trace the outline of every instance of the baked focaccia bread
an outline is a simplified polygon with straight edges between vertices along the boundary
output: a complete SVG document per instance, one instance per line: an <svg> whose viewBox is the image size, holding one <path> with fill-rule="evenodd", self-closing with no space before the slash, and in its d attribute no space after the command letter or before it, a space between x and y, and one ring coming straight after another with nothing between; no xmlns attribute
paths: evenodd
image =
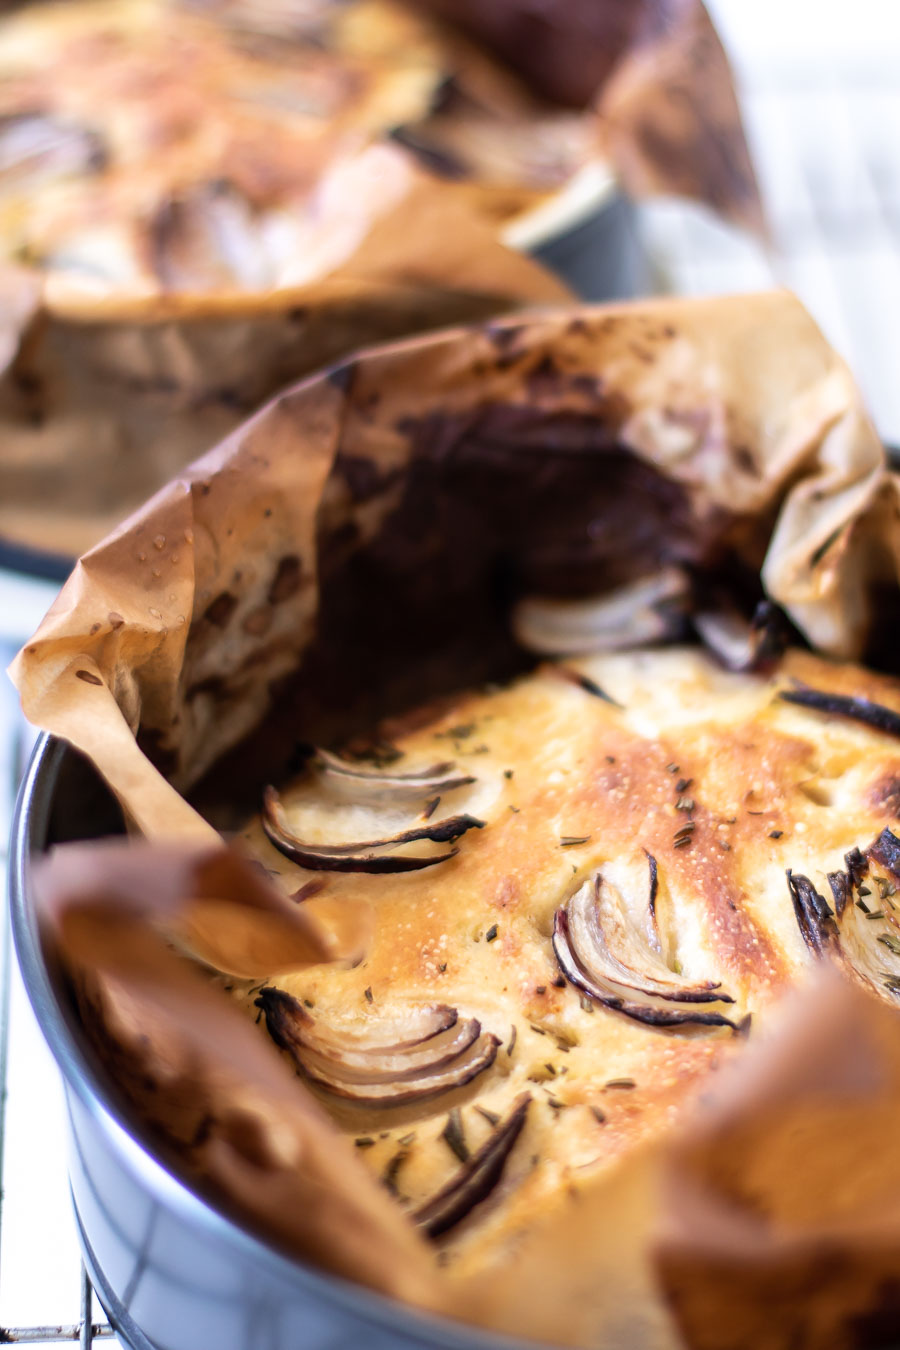
<svg viewBox="0 0 900 1350"><path fill-rule="evenodd" d="M512 212L560 186L596 152L590 118L540 108L517 81L429 19L389 0L326 0L313 5L181 4L179 0L75 0L27 7L0 22L0 258L75 278L94 289L133 296L237 289L254 292L299 285L328 272L360 243L378 201L384 211L401 197L405 179L397 165L408 157L447 176L482 179L493 204L498 187ZM430 118L445 79L464 70L469 90L456 112L439 117L443 149L437 153ZM392 136L399 142L388 156L366 157L365 150Z"/></svg>
<svg viewBox="0 0 900 1350"><path fill-rule="evenodd" d="M373 1169L461 1273L506 1250L536 1211L555 1205L581 1180L616 1166L640 1142L666 1129L714 1071L764 1024L775 1002L820 959L831 959L877 996L893 1002L900 988L900 844L892 832L900 812L900 683L792 650L764 674L728 672L698 648L676 647L567 660L390 725L364 758L315 751L302 777L279 793L269 788L263 812L245 831L244 843L299 904L314 895L370 900L375 916L375 944L356 969L323 966L252 989L233 987Z"/></svg>

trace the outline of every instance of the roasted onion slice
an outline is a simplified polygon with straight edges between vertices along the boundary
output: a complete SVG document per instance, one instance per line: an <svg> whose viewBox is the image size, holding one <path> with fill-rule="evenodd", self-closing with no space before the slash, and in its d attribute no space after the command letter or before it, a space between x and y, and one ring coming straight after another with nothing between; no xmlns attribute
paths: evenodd
<svg viewBox="0 0 900 1350"><path fill-rule="evenodd" d="M556 913L552 941L557 961L564 976L588 998L636 1020L655 1026L694 1024L738 1028L720 1012L702 1011L691 1005L734 1002L716 983L692 984L680 978L668 966L648 938L631 919L619 893L597 873L577 889Z"/></svg>
<svg viewBox="0 0 900 1350"><path fill-rule="evenodd" d="M317 747L311 764L330 787L352 796L354 801L381 800L385 798L417 798L435 793L442 794L474 783L476 778L458 772L453 761L437 763L419 770L403 773L392 773L382 769L366 769Z"/></svg>
<svg viewBox="0 0 900 1350"><path fill-rule="evenodd" d="M845 857L846 871L828 873L828 879L834 902L834 909L806 876L787 871L787 881L801 934L807 946L818 957L832 959L850 975L875 992L894 1000L900 997L900 859L900 840L886 828L871 844L864 855L854 848Z"/></svg>
<svg viewBox="0 0 900 1350"><path fill-rule="evenodd" d="M370 1040L321 1028L297 1000L280 989L262 989L255 1003L262 1009L269 1034L278 1046L287 1051L305 1077L331 1094L368 1106L405 1105L465 1085L495 1062L499 1038L483 1032L477 1018L459 1019L456 1009L434 1009L436 1028L418 1039L374 1044Z"/></svg>
<svg viewBox="0 0 900 1350"><path fill-rule="evenodd" d="M529 1092L518 1096L509 1115L501 1121L480 1149L468 1159L446 1186L418 1209L412 1217L430 1238L435 1238L448 1231L468 1215L471 1210L489 1196L499 1181L509 1155L524 1125L531 1098Z"/></svg>
<svg viewBox="0 0 900 1350"><path fill-rule="evenodd" d="M684 618L690 587L688 576L679 568L671 567L598 597L569 600L529 597L519 602L513 614L513 631L518 642L527 649L543 655L579 655L616 650L668 640L681 636L684 630Z"/></svg>
<svg viewBox="0 0 900 1350"><path fill-rule="evenodd" d="M793 688L780 691L778 696L781 700L813 710L859 722L891 736L900 737L900 713L894 710L863 697L858 698L816 689L797 682Z"/></svg>
<svg viewBox="0 0 900 1350"><path fill-rule="evenodd" d="M441 843L454 841L469 830L483 828L484 822L470 815L462 814L424 825L378 840L328 845L304 841L289 830L281 800L273 787L265 789L262 817L263 828L269 840L282 854L303 867L311 870L376 873L413 871L438 864L455 856L458 850L454 849L442 854L384 854L377 850L424 841Z"/></svg>
<svg viewBox="0 0 900 1350"><path fill-rule="evenodd" d="M692 614L692 622L703 643L728 670L739 672L759 671L778 659L783 653L787 640L787 625L780 610L769 601L760 601L752 618L749 622L734 606L722 605L715 609L704 609Z"/></svg>

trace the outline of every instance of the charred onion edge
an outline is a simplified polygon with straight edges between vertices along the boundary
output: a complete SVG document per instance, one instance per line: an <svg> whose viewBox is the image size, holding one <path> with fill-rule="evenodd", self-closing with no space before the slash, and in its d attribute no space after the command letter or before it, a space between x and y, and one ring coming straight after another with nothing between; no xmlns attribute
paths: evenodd
<svg viewBox="0 0 900 1350"><path fill-rule="evenodd" d="M484 828L485 822L466 814L448 818L433 825L421 826L381 840L358 842L331 846L314 844L300 839L289 831L285 823L283 807L277 792L270 786L265 789L262 816L263 828L269 840L282 854L303 867L312 870L378 873L419 870L448 860L457 854L457 848L438 855L403 855L373 854L370 850L420 841L443 842L454 841L471 828Z"/></svg>
<svg viewBox="0 0 900 1350"><path fill-rule="evenodd" d="M365 1083L347 1080L313 1067L305 1061L302 1066L304 1074L309 1080L333 1095L360 1105L374 1107L390 1107L418 1102L464 1086L493 1065L499 1045L499 1039L491 1033L484 1033L448 1066L442 1066L430 1075L423 1070L417 1076L380 1083L373 1082Z"/></svg>
<svg viewBox="0 0 900 1350"><path fill-rule="evenodd" d="M524 1093L517 1098L509 1115L497 1125L482 1147L465 1163L447 1184L413 1214L413 1219L431 1239L437 1238L463 1220L473 1209L490 1195L501 1178L506 1161L524 1125L528 1109L532 1099L530 1093Z"/></svg>
<svg viewBox="0 0 900 1350"><path fill-rule="evenodd" d="M656 902L658 891L658 864L656 859L648 850L644 849L644 853L648 860L649 870L649 910L654 927L656 927Z"/></svg>
<svg viewBox="0 0 900 1350"><path fill-rule="evenodd" d="M824 897L818 893L809 878L801 874L795 874L788 868L786 874L788 886L801 935L811 951L820 956L839 948L839 932L833 912Z"/></svg>
<svg viewBox="0 0 900 1350"><path fill-rule="evenodd" d="M392 1106L421 1100L464 1085L493 1064L499 1044L498 1037L482 1032L476 1018L459 1021L457 1012L442 1005L435 1009L436 1021L434 1028L415 1040L378 1047L330 1031L326 1037L316 1037L314 1021L295 998L273 986L261 991L256 1003L265 1016L267 1031L277 1046L286 1051L306 1078L334 1095L365 1105ZM455 1026L456 1030L452 1053L435 1042ZM379 1067L378 1060L410 1058L409 1068ZM429 1042L435 1046L434 1056L429 1060L426 1053ZM369 1077L363 1063L347 1061L349 1056L355 1061L370 1061Z"/></svg>
<svg viewBox="0 0 900 1350"><path fill-rule="evenodd" d="M459 774L454 775L455 761L444 761L416 771L395 774L380 770L364 770L332 753L320 748L314 748L314 761L323 774L335 776L360 787L412 793L421 793L439 790L444 792L470 785L476 781L471 775Z"/></svg>
<svg viewBox="0 0 900 1350"><path fill-rule="evenodd" d="M869 864L868 860L858 847L853 847L843 858L852 887L858 887L863 879L869 872Z"/></svg>
<svg viewBox="0 0 900 1350"><path fill-rule="evenodd" d="M568 916L565 907L561 907L555 914L552 944L559 967L570 983L592 1001L647 1025L664 1027L691 1024L730 1027L735 1033L739 1029L734 1022L720 1013L696 1011L690 1008L654 1008L617 995L605 993L597 987L590 976L582 967L573 950L569 934ZM733 1001L729 996L710 995L720 1001Z"/></svg>
<svg viewBox="0 0 900 1350"><path fill-rule="evenodd" d="M799 683L795 689L779 691L778 696L781 700L817 711L840 716L862 723L892 736L900 737L900 713L864 698L857 698L815 689Z"/></svg>
<svg viewBox="0 0 900 1350"><path fill-rule="evenodd" d="M880 864L891 873L895 881L900 882L900 841L889 828L885 828L873 843L866 851L866 857Z"/></svg>

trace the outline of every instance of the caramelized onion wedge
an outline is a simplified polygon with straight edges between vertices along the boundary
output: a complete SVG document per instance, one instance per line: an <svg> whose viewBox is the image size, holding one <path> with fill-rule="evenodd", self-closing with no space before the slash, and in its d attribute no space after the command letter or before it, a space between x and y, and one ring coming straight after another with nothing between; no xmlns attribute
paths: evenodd
<svg viewBox="0 0 900 1350"><path fill-rule="evenodd" d="M393 1053L387 1050L379 1051L344 1052L339 1056L329 1055L307 1048L303 1049L304 1066L308 1072L328 1077L336 1075L348 1082L373 1083L389 1083L414 1077L423 1072L434 1072L458 1060L474 1043L481 1033L481 1026L476 1018L460 1019L453 1029L425 1043L420 1048L412 1048Z"/></svg>
<svg viewBox="0 0 900 1350"><path fill-rule="evenodd" d="M587 599L568 600L528 597L518 604L513 614L513 631L518 642L527 649L545 655L574 655L616 650L665 640L681 635L684 625L684 613L689 592L689 581L682 569L671 567L601 596Z"/></svg>
<svg viewBox="0 0 900 1350"><path fill-rule="evenodd" d="M483 1145L459 1170L449 1183L415 1212L413 1218L429 1237L435 1238L448 1231L468 1215L473 1208L489 1196L499 1181L509 1155L523 1128L531 1098L528 1092L517 1097L511 1112L496 1128Z"/></svg>
<svg viewBox="0 0 900 1350"><path fill-rule="evenodd" d="M408 773L390 773L382 769L364 769L325 750L316 748L313 762L330 784L352 793L354 800L380 799L386 796L397 797L418 797L424 794L442 793L473 784L475 777L455 772L455 763L451 761L442 762Z"/></svg>
<svg viewBox="0 0 900 1350"><path fill-rule="evenodd" d="M596 874L570 896L566 906L568 928L576 952L596 979L617 985L619 991L630 990L677 1002L734 1002L731 997L720 992L720 985L711 982L695 985L688 983L668 968L660 955L628 920L624 904L615 888L604 882L602 874Z"/></svg>
<svg viewBox="0 0 900 1350"><path fill-rule="evenodd" d="M413 1042L394 1042L384 1045L365 1044L354 1038L341 1038L333 1031L325 1035L317 1032L317 1023L296 1000L280 989L264 989L255 1003L263 1010L269 1035L281 1049L286 1050L305 1077L334 1095L368 1106L392 1106L421 1100L464 1085L493 1064L499 1044L498 1038L483 1031L475 1018L461 1020L453 1009L453 1018L444 1029Z"/></svg>
<svg viewBox="0 0 900 1350"><path fill-rule="evenodd" d="M417 827L380 840L333 845L316 844L300 839L289 830L281 800L273 787L265 789L262 817L263 828L271 843L284 855L301 866L312 870L369 872L403 872L417 870L445 861L457 854L456 848L444 854L416 855L392 855L373 852L384 848L422 841L439 842L453 841L472 828L483 829L484 822L464 813L435 823Z"/></svg>
<svg viewBox="0 0 900 1350"><path fill-rule="evenodd" d="M857 904L853 897L867 871L866 859L884 868L896 880L900 880L900 841L888 830L884 830L866 852L866 858L856 848L846 855L847 872L828 873L828 878L835 904L834 911L807 877L787 871L787 880L800 932L808 948L818 957L832 959L853 978L883 997L887 994L893 1002L900 996L900 913L889 908L889 898L882 892L883 898Z"/></svg>
<svg viewBox="0 0 900 1350"><path fill-rule="evenodd" d="M653 1026L703 1025L737 1027L720 1012L699 1010L696 1004L734 1001L714 984L692 985L678 978L666 965L659 954L613 906L600 906L604 883L599 874L585 882L555 914L552 944L560 970L567 980L591 1000L631 1018Z"/></svg>
<svg viewBox="0 0 900 1350"><path fill-rule="evenodd" d="M787 868L787 882L799 928L808 947L818 955L824 955L830 950L836 950L839 945L839 933L834 913L823 896L818 893L810 880L803 875L794 873Z"/></svg>
<svg viewBox="0 0 900 1350"><path fill-rule="evenodd" d="M727 1026L737 1032L737 1025L720 1013L701 1011L692 1006L662 1006L652 995L645 998L633 998L616 991L614 986L600 980L584 969L573 952L565 909L560 909L555 916L552 943L560 970L570 983L591 1000L642 1023L659 1027L671 1027L689 1024L694 1025Z"/></svg>

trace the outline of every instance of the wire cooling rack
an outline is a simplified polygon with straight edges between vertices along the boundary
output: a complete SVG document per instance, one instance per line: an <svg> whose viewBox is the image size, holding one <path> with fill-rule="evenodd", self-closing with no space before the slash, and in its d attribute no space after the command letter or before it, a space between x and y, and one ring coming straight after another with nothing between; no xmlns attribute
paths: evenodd
<svg viewBox="0 0 900 1350"><path fill-rule="evenodd" d="M682 293L735 292L781 283L795 289L855 371L884 438L900 445L900 165L900 4L893 0L805 0L709 0L739 77L745 121L775 241L768 252L696 210L670 202L642 211L644 235L662 285ZM64 1102L56 1073L32 1016L12 958L8 926L4 922L0 944L0 1344L91 1344L111 1338L80 1261L65 1171ZM0 677L0 874L15 788L31 745L20 721L11 688ZM0 572L0 666L34 629L53 591Z"/></svg>

